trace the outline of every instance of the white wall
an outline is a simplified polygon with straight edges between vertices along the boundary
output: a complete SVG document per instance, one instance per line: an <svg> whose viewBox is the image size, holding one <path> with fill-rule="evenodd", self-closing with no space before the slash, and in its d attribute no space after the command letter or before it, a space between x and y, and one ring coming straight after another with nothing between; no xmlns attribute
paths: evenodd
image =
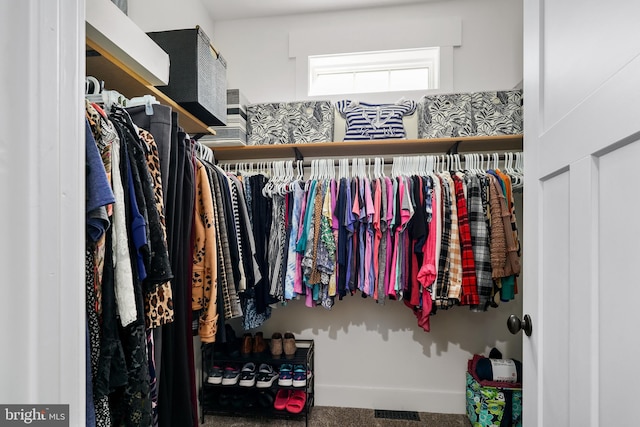
<svg viewBox="0 0 640 427"><path fill-rule="evenodd" d="M213 22L209 12L203 5L200 0L128 0L128 15L143 31L147 32L180 29L195 28L198 24L211 40L213 36Z"/></svg>
<svg viewBox="0 0 640 427"><path fill-rule="evenodd" d="M291 330L298 337L316 339L316 388L318 405L415 410L438 412L464 413L464 402L466 361L475 353L487 353L492 346L497 346L505 356L521 359L521 336L511 336L506 329L506 319L510 313L521 313L521 297L487 313L472 313L461 307L439 312L432 319L432 333L427 333L418 327L414 315L400 302L390 302L380 307L370 299L363 300L359 295L336 302L331 312L321 308L310 309L297 301L277 310L263 328L266 337L275 331ZM306 98L296 93L296 61L289 57L289 34L308 32L312 38L319 28L328 35L360 30L380 36L372 38L374 45L385 45L394 29L411 23L421 35L426 33L416 22L422 16L426 22L439 19L461 18L462 26L462 45L453 49L453 92L463 92L512 88L522 81L522 2L510 0L453 0L419 5L359 11L221 22L215 22L214 42L228 61L228 86L242 91L251 103L298 100ZM378 102L398 100L400 94L418 100L422 93L394 94L383 97L360 99ZM349 51L351 37L344 37L344 51ZM411 47L411 40L407 40L396 48ZM327 40L333 43L335 38L327 35ZM317 44L310 38L309 44Z"/></svg>
<svg viewBox="0 0 640 427"><path fill-rule="evenodd" d="M317 45L318 33L322 34L328 44L334 45L337 37L342 37L342 52L353 51L364 47L374 50L382 49L415 47L415 40L435 39L428 29L437 21L457 19L462 20L462 41L460 47L453 47L453 86L445 92L462 92L514 88L522 79L522 0L452 0L414 5L342 12L214 22L213 41L228 62L228 87L240 89L251 103L301 100L305 98L296 92L296 60L289 57L289 34L309 34L308 45ZM396 101L399 97L398 93L387 95L386 101ZM423 93L408 93L407 98L418 99ZM383 102L385 97L369 97L365 100ZM371 44L365 47L361 34L366 34ZM394 41L394 46L389 46L389 40Z"/></svg>
<svg viewBox="0 0 640 427"><path fill-rule="evenodd" d="M521 336L511 336L506 329L506 318L512 313L522 315L521 297L486 313L472 313L462 307L440 312L432 318L432 333L427 333L418 327L414 315L400 302L391 301L382 307L357 295L337 302L331 312L321 308L308 309L299 300L278 308L262 329L268 338L275 331L292 331L297 337L316 339L316 405L414 410L447 413L463 413L465 409L465 374L467 360L475 353L486 353L496 345L506 357L522 358ZM197 0L190 0L197 12L182 4L175 6L170 1L130 0L130 16L146 31L185 27L201 24L228 62L228 87L240 89L251 103L302 100L296 93L296 61L289 57L289 34L309 31L309 35L321 29L328 34L341 32L348 28L380 35L372 41L381 46L391 30L411 22L419 32L419 16L426 20L459 18L462 23L461 46L453 48L452 92L463 92L512 88L522 81L522 0L456 0L382 9L233 21L215 21L211 34L205 27ZM231 323L241 335L240 323L236 320ZM390 94L387 101L395 101L399 94ZM407 93L409 98L418 99L421 94ZM522 211L521 198L517 203L517 210ZM383 96L372 100L376 102L385 101ZM348 45L350 38L346 37L344 43Z"/></svg>
<svg viewBox="0 0 640 427"><path fill-rule="evenodd" d="M27 413L33 405L69 404L69 426L85 425L85 334L84 225L85 211L84 182L85 160L83 96L84 76L84 0L24 0L19 2L0 2L0 49L3 59L0 63L0 128L19 130L19 139L4 131L0 137L0 262L2 298L0 306L0 404L20 404Z"/></svg>

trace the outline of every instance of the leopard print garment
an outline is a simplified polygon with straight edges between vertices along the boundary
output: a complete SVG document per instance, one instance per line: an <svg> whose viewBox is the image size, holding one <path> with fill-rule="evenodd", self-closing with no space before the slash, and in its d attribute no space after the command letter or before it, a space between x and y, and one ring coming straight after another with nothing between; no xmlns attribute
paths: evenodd
<svg viewBox="0 0 640 427"><path fill-rule="evenodd" d="M199 332L202 342L214 342L217 324L217 287L216 230L214 226L213 198L210 185L205 167L200 161L196 160L197 164L196 179L196 213L193 225L194 229L194 240L192 275L192 311L204 310L199 320Z"/></svg>
<svg viewBox="0 0 640 427"><path fill-rule="evenodd" d="M85 267L86 289L86 308L89 337L91 376L92 385L95 381L98 373L98 367L100 359L100 351L101 329L98 315L94 309L96 305L95 281L94 249L89 241L85 246ZM96 396L92 389L96 420L96 427L106 427L111 426L108 396Z"/></svg>
<svg viewBox="0 0 640 427"><path fill-rule="evenodd" d="M171 283L169 281L159 285L152 291L145 295L145 322L147 328L153 328L173 322L174 318L174 312ZM157 207L164 240L167 240L162 185L162 179L160 169L160 163L157 146L151 133L140 128L139 135L144 144L149 171L153 180L156 207Z"/></svg>
<svg viewBox="0 0 640 427"><path fill-rule="evenodd" d="M113 141L117 136L115 130L110 122L98 112L94 106L85 99L85 107L86 117L89 123L94 139L99 150L108 180L111 182L111 149ZM94 264L96 265L95 290L96 295L95 302L95 310L100 319L102 315L102 277L104 265L105 247L105 237L104 235L95 243ZM111 217L112 213L112 205L106 206L108 216Z"/></svg>

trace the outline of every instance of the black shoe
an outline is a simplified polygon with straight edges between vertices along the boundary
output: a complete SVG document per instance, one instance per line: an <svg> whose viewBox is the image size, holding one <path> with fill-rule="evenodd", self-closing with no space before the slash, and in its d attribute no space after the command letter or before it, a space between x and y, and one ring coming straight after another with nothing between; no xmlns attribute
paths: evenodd
<svg viewBox="0 0 640 427"><path fill-rule="evenodd" d="M258 405L263 408L272 408L274 403L274 396L272 391L270 390L266 390L260 392L257 397L258 401Z"/></svg>
<svg viewBox="0 0 640 427"><path fill-rule="evenodd" d="M231 326L227 322L225 325L225 336L226 340L224 346L226 355L236 358L240 355L240 340Z"/></svg>
<svg viewBox="0 0 640 427"><path fill-rule="evenodd" d="M231 401L231 405L236 409L241 409L244 405L244 400L243 396L236 394L237 395L233 395Z"/></svg>
<svg viewBox="0 0 640 427"><path fill-rule="evenodd" d="M221 407L224 407L229 406L231 398L231 396L223 393L219 395L219 403Z"/></svg>

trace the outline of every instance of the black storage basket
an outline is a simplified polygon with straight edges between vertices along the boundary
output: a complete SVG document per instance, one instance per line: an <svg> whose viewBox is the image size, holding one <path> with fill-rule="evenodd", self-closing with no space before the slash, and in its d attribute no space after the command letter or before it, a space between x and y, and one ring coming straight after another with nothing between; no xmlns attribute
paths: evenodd
<svg viewBox="0 0 640 427"><path fill-rule="evenodd" d="M201 121L210 126L226 125L227 92L226 69L226 62L212 47L209 39L200 27L192 29L173 30L147 33L170 56L170 70L169 85L157 87Z"/></svg>

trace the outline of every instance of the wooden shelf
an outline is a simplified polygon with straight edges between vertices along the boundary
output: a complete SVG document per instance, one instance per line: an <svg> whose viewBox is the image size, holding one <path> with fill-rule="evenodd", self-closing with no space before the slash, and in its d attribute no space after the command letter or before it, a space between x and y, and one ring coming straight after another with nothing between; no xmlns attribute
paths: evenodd
<svg viewBox="0 0 640 427"><path fill-rule="evenodd" d="M521 151L523 147L523 135L519 135L507 135L428 139L384 140L349 142L335 142L250 146L212 147L215 157L218 161L295 158L297 148L304 158L313 157L351 157L376 156L434 154L444 154L458 142L457 153L507 151Z"/></svg>
<svg viewBox="0 0 640 427"><path fill-rule="evenodd" d="M179 125L188 133L192 135L201 134L215 134L215 131L194 116L158 89L149 83L137 73L113 56L101 48L99 44L87 38L86 43L88 53L86 59L86 75L95 77L105 82L105 89L116 90L128 98L149 95L153 95L161 104L169 106L179 114Z"/></svg>

